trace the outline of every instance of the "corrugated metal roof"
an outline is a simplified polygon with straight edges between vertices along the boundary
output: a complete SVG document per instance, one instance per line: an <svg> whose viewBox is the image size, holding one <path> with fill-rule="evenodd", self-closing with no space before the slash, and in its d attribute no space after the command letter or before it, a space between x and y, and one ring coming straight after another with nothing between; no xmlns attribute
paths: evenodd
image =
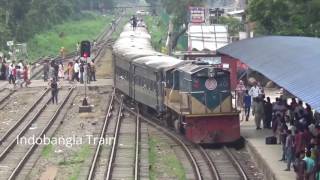
<svg viewBox="0 0 320 180"><path fill-rule="evenodd" d="M199 51L207 50L214 51L217 49L222 47L228 44L228 31L227 26L218 24L213 25L197 24L189 24L188 30L187 35L188 33L188 49L191 50L195 49Z"/></svg>
<svg viewBox="0 0 320 180"><path fill-rule="evenodd" d="M320 111L320 38L302 37L274 36L269 36L267 37L262 37L243 40L229 45L218 50L218 52L241 60L252 68L261 73L287 90L300 99L309 104L318 111Z"/></svg>

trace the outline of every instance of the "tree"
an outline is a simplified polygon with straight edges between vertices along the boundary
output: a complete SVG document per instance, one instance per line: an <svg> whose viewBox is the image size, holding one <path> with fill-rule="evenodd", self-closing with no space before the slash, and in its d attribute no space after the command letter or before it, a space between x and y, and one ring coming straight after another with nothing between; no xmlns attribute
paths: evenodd
<svg viewBox="0 0 320 180"><path fill-rule="evenodd" d="M190 6L201 6L205 3L204 2L203 0L179 0L175 1L169 0L161 0L162 4L165 9L167 13L171 15L171 22L173 25L173 32L168 32L170 33L171 49L175 49L175 48L180 37L187 31L189 20L188 11Z"/></svg>
<svg viewBox="0 0 320 180"><path fill-rule="evenodd" d="M228 26L228 29L229 35L233 36L237 36L237 35L240 31L244 31L244 25L241 21L237 19L232 17L227 17L223 16L219 18L219 24L224 24Z"/></svg>
<svg viewBox="0 0 320 180"><path fill-rule="evenodd" d="M291 35L306 36L318 36L320 25L319 19L320 15L320 0L249 0L249 7L248 9L250 20L256 22L257 26L257 32L260 34Z"/></svg>
<svg viewBox="0 0 320 180"><path fill-rule="evenodd" d="M11 35L10 30L7 24L6 23L6 11L2 8L0 8L0 48L4 48L6 44L6 41L10 40Z"/></svg>
<svg viewBox="0 0 320 180"><path fill-rule="evenodd" d="M99 10L103 6L106 8L112 8L114 0L46 0L0 0L0 43L0 48L5 47L5 41L9 40L13 40L22 42L27 40L37 33L48 29L54 25L59 24L73 17L80 17L81 10L91 7L91 9Z"/></svg>

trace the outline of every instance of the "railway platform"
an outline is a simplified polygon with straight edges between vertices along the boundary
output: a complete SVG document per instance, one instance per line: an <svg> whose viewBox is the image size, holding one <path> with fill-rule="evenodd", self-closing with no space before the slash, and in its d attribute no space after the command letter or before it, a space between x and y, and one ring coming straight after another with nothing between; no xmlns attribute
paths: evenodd
<svg viewBox="0 0 320 180"><path fill-rule="evenodd" d="M253 118L248 121L243 121L241 124L241 132L242 136L246 139L248 149L253 159L255 159L259 168L268 180L290 180L295 179L295 174L292 167L290 171L284 171L286 168L286 162L280 161L282 154L282 148L280 144L274 145L265 145L265 137L272 136L272 130L268 129L257 130Z"/></svg>
<svg viewBox="0 0 320 180"><path fill-rule="evenodd" d="M254 118L251 113L250 115L249 121L241 121L241 135L245 138L247 143L247 147L252 156L256 161L260 170L265 175L266 179L271 180L290 180L295 179L295 174L292 167L290 171L284 171L287 167L285 162L279 161L282 156L282 147L280 144L274 145L265 145L265 138L273 135L272 129L266 129L256 130L255 121L254 123ZM274 102L276 97L280 97L279 89L265 89L266 97L270 97L272 103Z"/></svg>

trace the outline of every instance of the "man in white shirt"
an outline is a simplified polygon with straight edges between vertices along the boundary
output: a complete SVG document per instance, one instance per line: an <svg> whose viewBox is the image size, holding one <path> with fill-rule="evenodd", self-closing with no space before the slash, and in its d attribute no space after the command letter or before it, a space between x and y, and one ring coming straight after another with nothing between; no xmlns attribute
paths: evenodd
<svg viewBox="0 0 320 180"><path fill-rule="evenodd" d="M255 82L254 87L253 85L249 91L249 95L253 97L254 98L260 97L258 96L262 94L260 86L259 88Z"/></svg>
<svg viewBox="0 0 320 180"><path fill-rule="evenodd" d="M80 70L78 61L76 61L74 65L74 71L73 82L74 80L75 78L79 83L79 70Z"/></svg>

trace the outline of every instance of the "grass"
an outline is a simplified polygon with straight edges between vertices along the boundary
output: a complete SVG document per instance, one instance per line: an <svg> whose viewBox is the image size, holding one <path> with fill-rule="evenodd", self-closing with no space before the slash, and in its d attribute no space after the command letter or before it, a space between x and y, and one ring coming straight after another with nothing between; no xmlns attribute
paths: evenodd
<svg viewBox="0 0 320 180"><path fill-rule="evenodd" d="M29 61L34 62L39 58L45 56L55 56L59 55L59 51L62 46L66 49L66 53L69 53L75 51L77 42L84 40L88 40L93 41L97 36L97 35L101 33L106 25L110 24L113 18L111 15L107 16L103 16L96 14L87 12L87 13L82 20L78 20L68 21L62 24L54 26L50 31L45 32L38 34L28 42L28 49Z"/></svg>
<svg viewBox="0 0 320 180"><path fill-rule="evenodd" d="M51 144L47 145L43 148L43 150L41 154L43 157L47 159L51 157L54 151L53 145Z"/></svg>
<svg viewBox="0 0 320 180"><path fill-rule="evenodd" d="M71 170L69 171L71 174L71 176L67 178L70 180L77 180L79 177L81 169L81 166L87 158L89 158L90 153L91 155L91 149L89 145L83 145L79 151L78 150L74 156L73 156L68 160L63 161L59 162L59 166L68 166L68 169L70 166Z"/></svg>
<svg viewBox="0 0 320 180"><path fill-rule="evenodd" d="M165 173L171 176L173 176L177 179L182 180L186 179L186 176L185 171L181 163L177 158L175 154L171 152L165 152L165 157L163 154L159 153L158 147L165 146L169 146L168 144L163 142L156 137L149 136L149 162L151 167L149 173L149 179L151 180L155 180L165 172ZM160 168L164 172L159 172ZM170 147L165 147L168 148Z"/></svg>

